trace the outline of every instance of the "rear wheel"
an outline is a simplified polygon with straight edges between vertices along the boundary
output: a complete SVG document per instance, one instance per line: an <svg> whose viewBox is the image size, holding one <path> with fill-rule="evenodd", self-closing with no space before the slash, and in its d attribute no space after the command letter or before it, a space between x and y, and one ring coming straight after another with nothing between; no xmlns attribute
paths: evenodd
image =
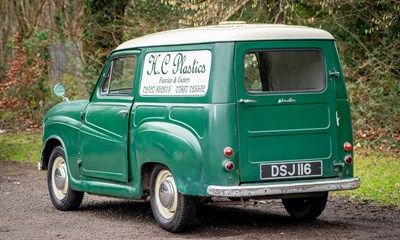
<svg viewBox="0 0 400 240"><path fill-rule="evenodd" d="M77 191L73 190L69 185L68 170L65 159L65 155L64 151L62 147L58 146L52 152L50 156L47 176L48 186L50 197L53 204L58 210L68 211L69 210L76 210L80 205L82 201L84 193Z"/></svg>
<svg viewBox="0 0 400 240"><path fill-rule="evenodd" d="M282 199L282 202L287 212L293 217L299 219L314 219L321 215L325 208L327 202L328 194L327 192L322 195L323 196L304 198Z"/></svg>
<svg viewBox="0 0 400 240"><path fill-rule="evenodd" d="M172 174L168 168L162 165L156 165L153 170L151 176L151 182L150 199L152 211L155 219L160 226L167 231L174 232L182 231L187 229L193 224L197 206L197 198L193 196L189 196L179 193L177 190L174 178Z"/></svg>

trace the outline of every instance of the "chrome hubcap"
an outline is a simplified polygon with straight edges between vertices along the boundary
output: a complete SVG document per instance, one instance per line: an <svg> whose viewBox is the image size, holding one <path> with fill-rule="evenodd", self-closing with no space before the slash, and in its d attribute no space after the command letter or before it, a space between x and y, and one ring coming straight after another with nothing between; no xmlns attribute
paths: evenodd
<svg viewBox="0 0 400 240"><path fill-rule="evenodd" d="M55 173L54 180L55 182L55 186L58 188L56 189L62 190L64 188L66 179L66 171L64 167L64 165L60 165L56 170Z"/></svg>
<svg viewBox="0 0 400 240"><path fill-rule="evenodd" d="M158 175L155 181L155 195L156 205L159 212L163 218L168 219L172 219L176 211L178 202L178 193L174 179L170 171L166 170L161 170Z"/></svg>
<svg viewBox="0 0 400 240"><path fill-rule="evenodd" d="M174 189L171 182L167 180L166 180L162 182L162 183L159 190L159 195L161 204L166 208L171 208L172 204L173 206L174 198Z"/></svg>

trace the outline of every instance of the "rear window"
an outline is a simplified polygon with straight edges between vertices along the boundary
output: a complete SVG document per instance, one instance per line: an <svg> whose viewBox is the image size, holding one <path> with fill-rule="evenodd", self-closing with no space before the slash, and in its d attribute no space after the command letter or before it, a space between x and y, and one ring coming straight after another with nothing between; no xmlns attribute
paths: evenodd
<svg viewBox="0 0 400 240"><path fill-rule="evenodd" d="M247 91L251 93L280 92L293 92L316 91L322 91L325 87L325 79L324 75L325 69L322 54L319 50L280 50L278 51L250 51L246 53L244 61L245 86Z"/></svg>

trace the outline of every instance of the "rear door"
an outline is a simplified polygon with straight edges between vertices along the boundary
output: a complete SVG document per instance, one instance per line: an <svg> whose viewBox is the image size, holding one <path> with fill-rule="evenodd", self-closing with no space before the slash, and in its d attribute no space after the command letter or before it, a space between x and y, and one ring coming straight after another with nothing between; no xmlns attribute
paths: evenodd
<svg viewBox="0 0 400 240"><path fill-rule="evenodd" d="M337 175L333 168L333 162L337 155L337 131L335 101L335 81L329 78L329 71L334 71L332 57L332 41L271 41L269 42L245 42L237 43L235 69L237 84L237 102L240 160L240 174L242 182L275 181L293 179L306 179L326 177L332 177Z"/></svg>

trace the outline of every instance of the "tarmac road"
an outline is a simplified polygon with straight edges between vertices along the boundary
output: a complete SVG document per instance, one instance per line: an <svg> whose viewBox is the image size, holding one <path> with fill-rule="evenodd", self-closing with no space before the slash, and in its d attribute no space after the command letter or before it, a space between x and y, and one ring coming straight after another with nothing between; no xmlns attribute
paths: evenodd
<svg viewBox="0 0 400 240"><path fill-rule="evenodd" d="M166 232L159 227L153 218L149 203L94 196L85 193L84 200L79 210L72 212L64 212L56 210L52 205L47 191L46 172L36 170L35 164L25 163L0 162L0 239L133 239L400 239L400 211L390 208L379 207L363 203L354 203L345 198L329 198L327 207L322 215L318 219L307 222L300 222L289 217L279 200L263 202L254 207L235 207L202 205L199 208L195 224L190 231L177 234Z"/></svg>

